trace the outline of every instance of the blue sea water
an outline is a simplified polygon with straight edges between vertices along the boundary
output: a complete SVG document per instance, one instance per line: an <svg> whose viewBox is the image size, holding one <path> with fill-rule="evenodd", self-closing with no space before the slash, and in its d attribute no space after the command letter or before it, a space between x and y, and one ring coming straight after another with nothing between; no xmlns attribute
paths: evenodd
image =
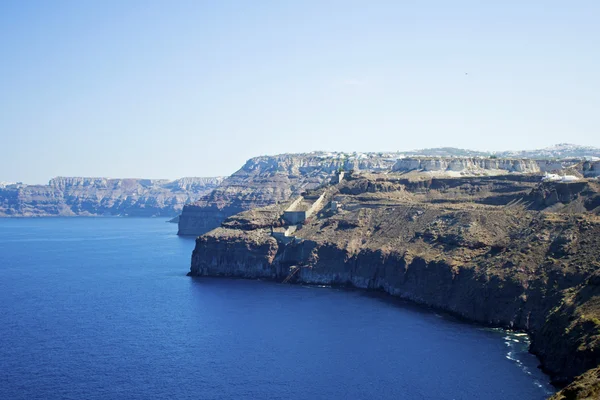
<svg viewBox="0 0 600 400"><path fill-rule="evenodd" d="M386 297L363 292L252 281L186 277L195 240L176 236L176 226L157 219L82 218L0 219L0 399L416 399L543 399L552 391L535 358L526 352L526 337L461 322L434 312Z"/></svg>

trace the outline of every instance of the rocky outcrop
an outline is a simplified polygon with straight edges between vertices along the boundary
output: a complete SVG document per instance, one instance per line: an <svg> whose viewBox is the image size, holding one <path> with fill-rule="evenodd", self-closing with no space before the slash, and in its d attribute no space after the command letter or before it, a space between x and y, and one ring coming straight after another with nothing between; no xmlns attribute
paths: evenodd
<svg viewBox="0 0 600 400"><path fill-rule="evenodd" d="M535 160L541 172L556 173L563 175L568 174L585 178L598 178L600 175L600 161L595 161L580 159L561 159L557 160Z"/></svg>
<svg viewBox="0 0 600 400"><path fill-rule="evenodd" d="M540 210L566 212L591 212L600 215L600 185L594 181L582 180L575 182L544 182L540 184L532 191L527 198L532 201L529 208Z"/></svg>
<svg viewBox="0 0 600 400"><path fill-rule="evenodd" d="M265 215L270 215L272 226L282 223L275 213L245 212L226 221L223 226L199 237L193 253L190 276L226 276L271 279L330 285L345 285L381 291L456 314L472 321L527 331L532 339L531 351L538 355L543 367L557 383L569 383L576 377L600 365L600 223L597 216L585 210L567 213L539 212L527 207L530 201L516 202L510 198L500 201L493 191L527 196L532 190L530 186L543 184L504 177L462 178L443 180L444 184L427 181L425 186L410 187L409 182L390 175L356 176L328 190L328 199L339 205L335 213L327 207L312 219L305 222L287 240L278 240L267 227ZM560 189L564 202L576 202L597 194L597 186L589 185L580 191L578 186ZM253 215L263 215L259 223L251 223ZM485 201L494 196L495 202Z"/></svg>
<svg viewBox="0 0 600 400"><path fill-rule="evenodd" d="M217 187L223 178L184 178L175 180L89 178L77 177L58 177L51 180L48 185L26 185L20 184L8 185L0 189L0 217L55 216L90 216L94 215L127 216L176 216L182 209L184 204L194 201Z"/></svg>
<svg viewBox="0 0 600 400"><path fill-rule="evenodd" d="M591 178L596 178L600 177L600 161L585 161L581 163L581 172L584 177Z"/></svg>

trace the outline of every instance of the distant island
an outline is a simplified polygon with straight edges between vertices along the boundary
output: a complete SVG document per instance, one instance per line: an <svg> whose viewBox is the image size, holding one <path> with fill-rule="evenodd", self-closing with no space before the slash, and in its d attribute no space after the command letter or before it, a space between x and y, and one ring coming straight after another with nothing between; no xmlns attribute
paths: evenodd
<svg viewBox="0 0 600 400"><path fill-rule="evenodd" d="M215 188L222 182L223 178L219 177L201 178L193 177L174 180L148 179L120 179L77 177L58 177L50 180L48 185L29 185L21 183L0 182L0 217L82 216L123 216L146 217L176 217L181 211L184 204L195 201Z"/></svg>

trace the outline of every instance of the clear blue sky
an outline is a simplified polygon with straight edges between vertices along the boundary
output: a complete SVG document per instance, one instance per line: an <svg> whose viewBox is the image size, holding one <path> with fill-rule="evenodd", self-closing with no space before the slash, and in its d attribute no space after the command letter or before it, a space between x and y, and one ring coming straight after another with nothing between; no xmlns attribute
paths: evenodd
<svg viewBox="0 0 600 400"><path fill-rule="evenodd" d="M600 146L600 0L482 1L411 0L369 1L286 0L96 1L39 1L3 0L0 6L0 180L43 183L55 175L166 178L231 174L248 158L258 155L319 150L366 151L399 150L443 146L495 150L543 147L561 142Z"/></svg>

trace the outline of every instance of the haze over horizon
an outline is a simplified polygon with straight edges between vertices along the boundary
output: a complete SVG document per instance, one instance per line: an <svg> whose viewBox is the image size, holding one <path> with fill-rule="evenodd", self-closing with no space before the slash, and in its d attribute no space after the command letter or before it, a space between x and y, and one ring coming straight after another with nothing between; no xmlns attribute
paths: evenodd
<svg viewBox="0 0 600 400"><path fill-rule="evenodd" d="M154 178L230 175L249 158L260 155L314 151L399 151L436 147L454 147L494 151L542 148L565 142L600 147L600 56L598 52L600 3L589 0L567 3L556 1L510 1L485 6L474 1L370 2L346 1L168 2L131 0L127 2L109 1L3 2L0 6L0 110L0 180L45 183L54 176L96 176Z"/></svg>

